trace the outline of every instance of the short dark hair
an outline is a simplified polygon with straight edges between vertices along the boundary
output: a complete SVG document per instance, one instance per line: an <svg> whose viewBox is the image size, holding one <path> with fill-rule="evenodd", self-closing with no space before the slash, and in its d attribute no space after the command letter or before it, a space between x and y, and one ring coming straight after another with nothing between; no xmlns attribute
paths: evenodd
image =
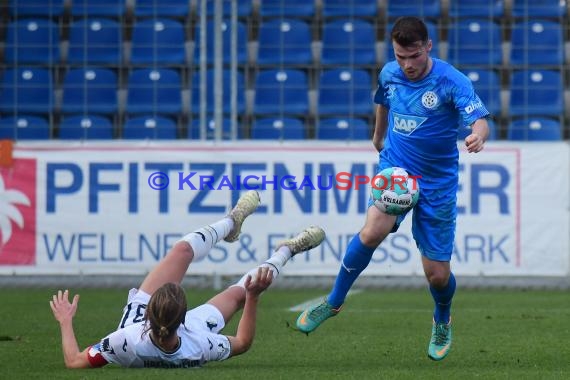
<svg viewBox="0 0 570 380"><path fill-rule="evenodd" d="M427 28L424 22L419 18L411 16L405 16L403 17L399 17L394 23L391 33L391 39L403 47L408 47L413 45L420 41L424 44L427 44L429 38Z"/></svg>

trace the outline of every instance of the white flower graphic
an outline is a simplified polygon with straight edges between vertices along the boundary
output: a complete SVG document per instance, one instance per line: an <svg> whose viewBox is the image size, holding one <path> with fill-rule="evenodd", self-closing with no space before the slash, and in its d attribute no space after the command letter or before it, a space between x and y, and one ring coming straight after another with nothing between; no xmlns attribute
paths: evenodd
<svg viewBox="0 0 570 380"><path fill-rule="evenodd" d="M24 226L24 220L22 215L18 209L13 205L17 204L21 204L26 206L30 206L30 201L25 194L17 190L9 190L5 188L3 177L0 174L0 232L2 236L2 244L6 244L12 236L12 220L22 229Z"/></svg>

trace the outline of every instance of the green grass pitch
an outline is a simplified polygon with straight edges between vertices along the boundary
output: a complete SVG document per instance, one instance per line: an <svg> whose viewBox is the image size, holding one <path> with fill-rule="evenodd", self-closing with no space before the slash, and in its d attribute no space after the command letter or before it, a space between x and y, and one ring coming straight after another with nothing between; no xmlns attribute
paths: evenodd
<svg viewBox="0 0 570 380"><path fill-rule="evenodd" d="M454 338L451 354L442 362L431 362L426 355L431 325L432 302L428 290L366 290L349 297L342 312L309 336L294 331L287 323L293 324L298 312L288 311L292 307L325 294L323 290L269 290L261 299L256 340L248 353L225 362L211 363L200 369L124 369L114 366L93 370L68 370L64 368L58 326L52 316L48 302L55 289L2 289L0 293L0 379L135 379L158 378L162 380L187 378L198 379L422 379L570 379L570 295L567 291L475 290L458 290L453 306ZM113 290L70 289L72 294L81 293L81 298L75 326L80 348L97 341L117 326L128 289ZM214 292L187 290L189 302L194 305L205 302ZM233 335L238 320L237 315L224 332Z"/></svg>

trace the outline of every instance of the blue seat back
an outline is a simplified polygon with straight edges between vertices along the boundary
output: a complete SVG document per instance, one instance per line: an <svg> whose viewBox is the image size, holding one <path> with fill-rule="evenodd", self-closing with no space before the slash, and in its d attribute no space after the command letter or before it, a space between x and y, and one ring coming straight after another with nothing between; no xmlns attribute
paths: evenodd
<svg viewBox="0 0 570 380"><path fill-rule="evenodd" d="M89 64L103 64L115 66L119 65L122 61L122 28L120 23L112 19L100 18L86 18L73 21L70 25L68 62L72 64L82 65Z"/></svg>
<svg viewBox="0 0 570 380"><path fill-rule="evenodd" d="M118 106L117 101L118 80L115 72L109 69L101 68L78 68L69 70L65 75L63 85L63 91L62 112L67 113L92 113L111 114L117 111Z"/></svg>
<svg viewBox="0 0 570 380"><path fill-rule="evenodd" d="M163 69L137 69L132 71L128 78L128 83L126 112L130 114L155 112L161 114L177 114L182 111L181 78L177 70L161 68Z"/></svg>
<svg viewBox="0 0 570 380"><path fill-rule="evenodd" d="M368 115L373 112L372 103L372 84L370 76L368 72L364 70L360 70L340 69L336 69L326 70L321 73L319 85L318 110L320 114L348 115L357 114L364 114Z"/></svg>
<svg viewBox="0 0 570 380"><path fill-rule="evenodd" d="M167 117L161 116L148 116L144 115L126 119L124 126L122 136L123 139L149 139L153 140L158 139L177 139L177 129L175 121Z"/></svg>
<svg viewBox="0 0 570 380"><path fill-rule="evenodd" d="M321 63L326 64L346 65L349 64L359 65L374 64L376 61L376 56L375 49L376 39L374 27L372 23L368 21L355 19L334 19L323 26L322 45L322 52Z"/></svg>
<svg viewBox="0 0 570 380"><path fill-rule="evenodd" d="M563 32L562 25L556 21L534 20L529 21L522 21L514 23L511 34L511 64L520 65L561 65L564 61L564 53Z"/></svg>
<svg viewBox="0 0 570 380"><path fill-rule="evenodd" d="M22 67L5 70L2 77L2 90L0 93L0 111L7 113L13 113L15 110L20 113L42 114L46 115L52 111L54 104L53 81L51 71L43 68Z"/></svg>
<svg viewBox="0 0 570 380"><path fill-rule="evenodd" d="M562 131L560 123L558 120L543 118L526 118L524 119L514 120L509 124L508 131L508 139L518 141L524 140L533 141L558 141L562 139Z"/></svg>
<svg viewBox="0 0 570 380"><path fill-rule="evenodd" d="M301 70L289 69L291 70L267 70L259 72L256 78L255 87L254 114L306 113L309 109L308 88L308 81L306 73Z"/></svg>
<svg viewBox="0 0 570 380"><path fill-rule="evenodd" d="M172 19L162 18L139 20L134 25L132 39L131 64L156 64L160 65L175 64L182 64L186 62L185 37L184 27L181 22Z"/></svg>
<svg viewBox="0 0 570 380"><path fill-rule="evenodd" d="M483 18L469 18L471 19L460 20L451 24L448 35L448 44L449 48L448 57L448 61L455 65L499 65L502 61L502 43L500 26L496 22Z"/></svg>
<svg viewBox="0 0 570 380"><path fill-rule="evenodd" d="M64 117L59 126L58 138L64 140L110 140L114 138L112 122L106 117L98 115L75 115Z"/></svg>
<svg viewBox="0 0 570 380"><path fill-rule="evenodd" d="M371 132L368 124L364 119L350 118L327 118L319 120L317 131L317 139L322 140L367 140L371 139Z"/></svg>
<svg viewBox="0 0 570 380"><path fill-rule="evenodd" d="M60 52L59 48L60 40L58 24L48 19L32 18L34 19L22 19L13 21L8 25L5 50L5 61L11 64L43 64L47 66L60 62Z"/></svg>
<svg viewBox="0 0 570 380"><path fill-rule="evenodd" d="M269 64L273 65L277 64L304 65L308 64L312 62L311 38L311 31L308 23L302 20L289 18L290 19L276 19L266 20L261 23L259 33L259 47L257 60L258 64L265 65Z"/></svg>
<svg viewBox="0 0 570 380"><path fill-rule="evenodd" d="M274 118L266 118L256 119L253 123L251 131L251 138L254 139L281 140L302 140L306 138L306 132L304 124L300 119L288 117L281 118L276 117Z"/></svg>
<svg viewBox="0 0 570 380"><path fill-rule="evenodd" d="M558 70L516 70L511 74L510 85L510 102L509 111L511 116L546 115L557 117L564 113L564 101L562 75Z"/></svg>
<svg viewBox="0 0 570 380"><path fill-rule="evenodd" d="M19 115L17 116L11 116L0 118L0 139L23 140L45 140L50 138L50 128L47 120L43 117L32 115Z"/></svg>

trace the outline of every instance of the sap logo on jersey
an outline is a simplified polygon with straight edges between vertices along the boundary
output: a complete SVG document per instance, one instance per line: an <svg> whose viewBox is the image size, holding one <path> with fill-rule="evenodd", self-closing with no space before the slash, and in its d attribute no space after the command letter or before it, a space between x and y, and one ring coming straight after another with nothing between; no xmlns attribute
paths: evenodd
<svg viewBox="0 0 570 380"><path fill-rule="evenodd" d="M394 113L394 124L393 131L408 135L412 133L416 129L427 120L427 118L408 115L403 115Z"/></svg>
<svg viewBox="0 0 570 380"><path fill-rule="evenodd" d="M12 167L6 168L0 168L0 204L0 216L5 222L0 224L0 265L35 265L36 239L36 159L14 159Z"/></svg>

